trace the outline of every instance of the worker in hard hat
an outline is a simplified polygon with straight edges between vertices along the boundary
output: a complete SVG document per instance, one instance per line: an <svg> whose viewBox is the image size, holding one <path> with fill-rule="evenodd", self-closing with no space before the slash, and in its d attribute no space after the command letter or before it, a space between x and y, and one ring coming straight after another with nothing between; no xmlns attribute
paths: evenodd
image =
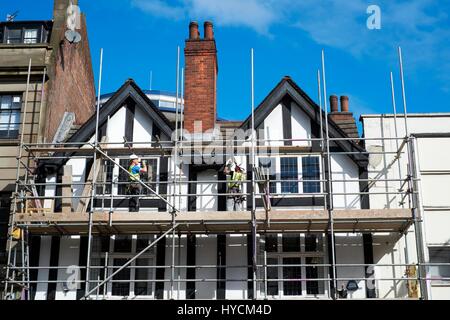
<svg viewBox="0 0 450 320"><path fill-rule="evenodd" d="M142 186L140 182L140 177L141 173L147 173L147 166L144 160L142 163L140 159L137 155L133 154L130 157L130 161L128 170L129 174L128 194L131 196L129 200L129 212L138 212L139 210L140 195L142 190Z"/></svg>
<svg viewBox="0 0 450 320"><path fill-rule="evenodd" d="M242 211L242 204L245 199L245 197L239 193L242 193L242 183L245 179L243 170L240 166L233 162L229 163L225 166L224 172L227 176L227 182L228 180L227 186L228 190L227 205L227 211Z"/></svg>

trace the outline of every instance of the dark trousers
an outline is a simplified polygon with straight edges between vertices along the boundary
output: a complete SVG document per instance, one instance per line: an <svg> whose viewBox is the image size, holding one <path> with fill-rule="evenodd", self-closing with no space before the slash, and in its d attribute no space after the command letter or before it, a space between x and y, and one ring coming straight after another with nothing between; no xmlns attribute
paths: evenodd
<svg viewBox="0 0 450 320"><path fill-rule="evenodd" d="M137 183L130 183L128 187L128 194L130 195L129 202L129 211L132 212L139 212L140 204L140 196L142 188L141 184Z"/></svg>

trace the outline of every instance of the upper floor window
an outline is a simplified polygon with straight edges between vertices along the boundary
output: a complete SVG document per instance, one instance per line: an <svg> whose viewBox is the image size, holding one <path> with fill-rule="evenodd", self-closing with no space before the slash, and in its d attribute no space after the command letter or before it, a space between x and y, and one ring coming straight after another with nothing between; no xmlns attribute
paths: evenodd
<svg viewBox="0 0 450 320"><path fill-rule="evenodd" d="M280 158L280 177L282 181L281 184L281 193L298 193L298 181L289 182L285 180L298 180L298 165L297 158L292 157Z"/></svg>
<svg viewBox="0 0 450 320"><path fill-rule="evenodd" d="M35 23L31 24L27 23L15 23L11 25L8 24L0 27L2 29L0 33L0 42L8 44L35 44L43 42L47 42L47 38L49 34L48 26L44 23Z"/></svg>
<svg viewBox="0 0 450 320"><path fill-rule="evenodd" d="M319 157L302 157L302 180L320 180L320 174ZM320 181L303 181L303 193L320 193Z"/></svg>
<svg viewBox="0 0 450 320"><path fill-rule="evenodd" d="M450 262L450 247L429 247L429 251L430 263L435 264L430 266L430 271L432 278L438 280L438 282L440 278L450 278L450 265L448 265ZM448 280L441 280L447 283L450 281ZM438 264L442 263L442 265Z"/></svg>
<svg viewBox="0 0 450 320"><path fill-rule="evenodd" d="M14 139L18 137L19 131L20 122L21 104L21 95L0 95L0 138L5 138Z"/></svg>

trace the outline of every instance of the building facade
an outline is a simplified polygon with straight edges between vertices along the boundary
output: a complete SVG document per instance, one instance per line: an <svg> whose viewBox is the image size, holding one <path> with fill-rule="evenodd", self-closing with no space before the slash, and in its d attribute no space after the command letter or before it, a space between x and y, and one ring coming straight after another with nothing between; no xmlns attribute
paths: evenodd
<svg viewBox="0 0 450 320"><path fill-rule="evenodd" d="M54 4L53 19L48 21L16 21L0 22L0 98L1 102L0 117L0 169L2 173L0 177L0 244L1 264L6 263L7 232L11 207L11 198L16 186L18 167L20 177L35 167L31 157L19 163L16 158L19 154L21 139L26 143L51 143L64 138L70 127L84 123L94 111L95 94L85 16L80 16L81 26L78 30L81 35L81 42L71 43L65 38L66 24L66 12L71 1L56 0ZM25 150L22 155L28 154ZM75 5L78 1L72 1Z"/></svg>
<svg viewBox="0 0 450 320"><path fill-rule="evenodd" d="M293 79L284 76L244 122L232 122L216 119L217 52L212 23L206 21L201 38L197 23L191 23L185 50L185 97L182 121L171 119L130 78L111 96L104 98L98 115L93 115L70 137L52 145L28 146L38 161L35 179L40 196L34 197L25 191L13 215L16 228L27 231L17 243L27 242L22 252L19 245L10 254L27 258L15 268L8 268L5 289L8 298L22 297L35 300L116 299L298 299L429 298L421 239L423 206L418 196L419 184L414 138L390 140L378 131L377 117L364 120L364 137L359 137L347 97L330 96L330 114L314 102ZM130 153L146 161L148 170L140 176L139 212L130 211ZM395 167L382 157L396 155L382 146L393 141L408 148L409 157L401 156L400 167L407 163L412 171L393 178L385 172ZM230 162L244 170L239 192L232 193L226 167ZM228 200L238 201L242 210L229 210ZM405 178L409 188L383 186L394 183L400 185ZM25 276L17 272L22 269L31 271ZM31 206L37 200L42 209Z"/></svg>

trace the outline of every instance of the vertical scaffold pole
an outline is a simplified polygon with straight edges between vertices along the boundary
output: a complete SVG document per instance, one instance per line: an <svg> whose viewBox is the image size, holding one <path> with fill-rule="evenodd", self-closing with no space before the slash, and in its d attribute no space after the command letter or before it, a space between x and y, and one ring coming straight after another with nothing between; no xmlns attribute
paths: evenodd
<svg viewBox="0 0 450 320"><path fill-rule="evenodd" d="M11 257L12 246L13 238L13 234L15 222L15 215L17 211L17 199L19 188L20 172L21 160L23 151L24 137L25 126L29 93L29 89L31 74L32 59L30 57L28 68L27 78L25 99L23 107L23 116L21 126L21 130L20 141L17 159L17 166L15 186L15 190L12 199L12 209L10 219L8 234L8 253L6 270L4 295L6 299L8 289L8 284L10 275ZM14 284L11 284L11 293L13 288ZM15 268L15 262L14 265Z"/></svg>
<svg viewBox="0 0 450 320"><path fill-rule="evenodd" d="M414 138L409 136L407 112L406 92L405 88L404 75L402 49L398 46L398 52L400 71L404 112L405 129L406 139L408 139L407 147L408 151L408 182L410 199L413 215L414 227L416 244L418 271L418 280L420 284L421 299L428 300L428 284L426 270L424 267L425 259L425 240L423 236L423 223L422 225L423 217L423 211L420 210L420 196L417 189L418 185L416 180L418 173L418 169L416 161L419 159L415 157Z"/></svg>
<svg viewBox="0 0 450 320"><path fill-rule="evenodd" d="M331 297L335 300L337 296L336 265L335 247L334 228L333 205L332 177L332 170L331 163L330 148L328 118L327 94L326 87L326 80L325 57L324 50L322 50L322 67L323 85L324 99L325 121L325 136L326 144L327 166L328 176L327 174L328 190L328 204L329 220L330 232L331 244L332 266L332 276L334 289Z"/></svg>
<svg viewBox="0 0 450 320"><path fill-rule="evenodd" d="M256 255L257 247L256 249L257 243L256 244L257 236L256 213L255 185L255 168L256 164L255 149L255 138L256 132L255 128L254 111L254 54L254 50L252 47L251 52L251 125L252 129L251 134L251 147L252 185L252 211L251 215L252 219L252 252L253 286L253 299L257 299L257 280L256 282L257 274L257 259Z"/></svg>
<svg viewBox="0 0 450 320"><path fill-rule="evenodd" d="M173 169L174 167L173 176L173 182L172 186L173 190L173 203L174 209L176 206L176 194L177 185L176 181L178 164L178 144L179 132L178 128L179 120L179 94L180 60L180 48L178 45L177 50L176 77L176 110L175 129L174 148ZM173 228L172 235L171 273L171 283L170 281L171 289L171 299L174 299L174 293L175 265L175 238L176 234L175 232L175 228ZM176 214L172 213L172 228L175 224L175 215Z"/></svg>
<svg viewBox="0 0 450 320"><path fill-rule="evenodd" d="M86 274L85 289L85 293L87 296L89 292L90 278L91 246L92 238L92 230L93 218L94 204L96 177L96 163L97 157L98 137L99 115L101 90L102 76L103 54L103 48L101 48L100 53L100 65L98 85L97 105L96 110L96 117L95 136L93 152L93 162L92 169L93 175L91 183L91 194L89 215L88 230L88 244L87 251Z"/></svg>

